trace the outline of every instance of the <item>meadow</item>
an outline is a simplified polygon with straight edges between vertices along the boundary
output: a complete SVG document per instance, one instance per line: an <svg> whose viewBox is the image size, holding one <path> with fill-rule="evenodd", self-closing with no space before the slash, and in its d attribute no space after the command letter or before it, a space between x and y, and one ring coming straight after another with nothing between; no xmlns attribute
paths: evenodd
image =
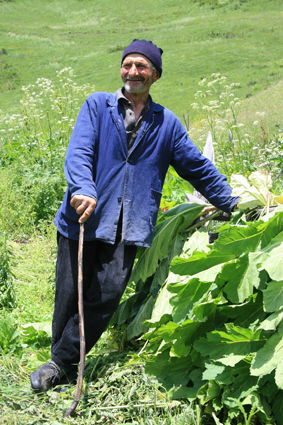
<svg viewBox="0 0 283 425"><path fill-rule="evenodd" d="M102 424L193 425L282 424L283 412L282 396L283 386L280 367L282 336L282 244L280 237L283 227L282 211L251 223L244 215L234 215L231 223L221 227L213 219L204 233L218 230L223 238L208 250L202 231L186 230L181 225L173 240L157 241L150 271L139 264L123 297L123 305L134 306L134 316L128 307L121 307L109 328L87 357L82 398L74 416L63 420L63 413L71 404L74 394L73 386L65 392L50 391L46 394L34 394L30 387L29 373L50 357L51 325L53 306L56 251L56 231L52 222L66 188L63 164L68 141L82 101L93 91L116 91L121 85L119 70L122 51L135 38L150 39L164 50L162 78L152 87L152 98L178 115L195 143L202 149L209 130L213 137L217 167L230 181L233 173L248 178L263 168L272 180L271 194L283 194L283 136L282 130L283 86L283 5L281 0L169 0L145 1L51 0L0 0L0 330L0 424ZM193 189L170 169L164 186L161 210L173 209L170 217L160 211L159 226L167 220L185 221L191 227L191 212L182 206L186 194ZM182 262L194 262L196 273L205 272L202 265L204 256L211 266L211 256L222 259L223 270L219 273L209 266L203 286L208 290L192 300L192 291L198 294L196 278L192 279ZM240 359L224 345L225 338L237 341L240 334L248 348L237 348ZM213 339L220 337L224 355L213 357ZM230 233L235 244L233 262L226 251ZM180 282L175 275L181 275L183 295L189 309L179 300ZM157 293L162 293L169 309L164 311ZM239 276L239 283L229 282L229 274ZM273 257L278 259L279 268L271 268ZM187 330L192 320L198 332ZM135 297L138 292L143 293L137 303ZM191 344L194 348L188 355L187 346ZM189 376L186 364L192 362ZM261 375L254 368L259 362ZM241 317L234 315L233 310L241 312ZM194 335L190 344L186 335ZM232 388L234 380L240 390ZM203 325L207 316L210 326ZM186 343L176 344L179 337ZM197 209L194 218L203 212Z"/></svg>

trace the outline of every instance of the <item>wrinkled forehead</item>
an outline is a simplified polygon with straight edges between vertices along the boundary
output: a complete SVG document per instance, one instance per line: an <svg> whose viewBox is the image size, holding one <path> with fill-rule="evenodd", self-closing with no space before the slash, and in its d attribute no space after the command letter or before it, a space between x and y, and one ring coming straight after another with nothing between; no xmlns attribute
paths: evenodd
<svg viewBox="0 0 283 425"><path fill-rule="evenodd" d="M125 63L141 63L150 64L150 63L149 59L145 56L139 53L132 53L128 55L124 58L122 65Z"/></svg>

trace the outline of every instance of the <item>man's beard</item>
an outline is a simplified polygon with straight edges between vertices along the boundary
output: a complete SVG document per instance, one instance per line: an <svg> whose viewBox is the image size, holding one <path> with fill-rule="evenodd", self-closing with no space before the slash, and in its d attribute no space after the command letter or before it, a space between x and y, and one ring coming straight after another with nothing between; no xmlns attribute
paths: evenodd
<svg viewBox="0 0 283 425"><path fill-rule="evenodd" d="M145 80L143 77L139 77L139 79L127 77L124 81L124 85L125 89L128 93L139 93L144 91L145 85ZM136 87L132 87L128 82L130 81L139 81L139 85Z"/></svg>

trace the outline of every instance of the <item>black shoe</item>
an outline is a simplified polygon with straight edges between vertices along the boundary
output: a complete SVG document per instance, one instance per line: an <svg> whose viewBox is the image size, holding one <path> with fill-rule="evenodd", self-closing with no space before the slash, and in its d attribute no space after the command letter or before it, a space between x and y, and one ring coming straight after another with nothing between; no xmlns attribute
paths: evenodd
<svg viewBox="0 0 283 425"><path fill-rule="evenodd" d="M41 392L45 392L55 385L60 384L60 380L65 374L64 369L60 368L55 362L51 360L44 364L39 367L38 369L31 373L30 378L32 388L37 391Z"/></svg>

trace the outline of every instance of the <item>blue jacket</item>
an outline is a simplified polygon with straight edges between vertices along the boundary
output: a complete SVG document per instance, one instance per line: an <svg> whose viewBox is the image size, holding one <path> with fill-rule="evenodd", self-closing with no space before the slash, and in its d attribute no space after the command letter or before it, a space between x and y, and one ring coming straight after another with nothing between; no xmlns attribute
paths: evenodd
<svg viewBox="0 0 283 425"><path fill-rule="evenodd" d="M59 232L70 239L78 239L79 227L78 220L79 216L70 204L71 197L77 194L90 196L97 200L97 206L94 212L85 223L85 240L99 239L111 244L115 242L118 220L123 204L123 222L122 243L149 247L152 241L165 177L170 163L174 167L178 174L188 181L214 205L224 211L229 213L238 200L231 196L231 190L226 179L209 160L202 156L197 147L192 143L179 119L169 110L151 101L149 110L144 119L141 129L129 155L127 149L126 133L120 108L117 99L117 94L93 93L85 102L80 112L71 137L66 156L65 171L68 187L62 204L57 213L54 222Z"/></svg>

